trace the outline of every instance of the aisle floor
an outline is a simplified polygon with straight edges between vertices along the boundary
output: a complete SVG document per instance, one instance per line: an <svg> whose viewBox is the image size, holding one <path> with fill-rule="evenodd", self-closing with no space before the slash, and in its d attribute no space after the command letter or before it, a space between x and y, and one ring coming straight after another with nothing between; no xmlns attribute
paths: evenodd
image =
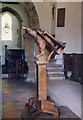
<svg viewBox="0 0 83 120"><path fill-rule="evenodd" d="M3 117L6 118L11 118L12 115L12 118L20 118L21 116L21 112L24 107L24 106L26 102L30 97L38 95L37 94L37 88L36 83L25 82L24 80L14 80L3 79L2 82L2 109ZM47 82L48 91L48 95L54 100L57 105L62 106L66 106L70 108L74 113L80 117L81 117L81 85L78 83L71 81L66 80L62 80L56 81L58 80L52 81L51 80Z"/></svg>

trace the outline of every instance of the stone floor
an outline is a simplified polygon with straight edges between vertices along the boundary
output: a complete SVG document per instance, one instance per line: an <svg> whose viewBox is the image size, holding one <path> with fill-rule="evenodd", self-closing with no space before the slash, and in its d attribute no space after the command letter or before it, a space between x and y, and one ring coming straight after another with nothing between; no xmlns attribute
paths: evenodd
<svg viewBox="0 0 83 120"><path fill-rule="evenodd" d="M65 106L57 106L57 107L60 112L58 113L60 113L58 117L55 116L51 114L40 112L42 113L39 113L34 117L33 118L37 118L37 120L39 119L40 120L42 119L40 118L44 119L49 120L47 119L51 120L55 120L57 118L59 120L63 120L61 119L65 120L69 120L67 119L72 120L82 120L80 118L67 107ZM24 109L21 115L23 117L20 117L24 120L25 120L26 117L27 119L31 118L33 117L29 117L33 114L31 113L29 113L28 110L25 109L25 111ZM30 119L30 120L31 120L32 119Z"/></svg>
<svg viewBox="0 0 83 120"><path fill-rule="evenodd" d="M48 89L48 93L50 97L54 100L56 104L62 106L62 105L65 106L69 107L74 113L80 117L81 117L81 113L82 115L81 110L81 104L82 98L81 100L82 96L81 98L82 94L80 93L82 93L81 88L82 90L83 85L80 84L80 83L69 80L63 79L65 80L53 80L47 81L48 83L47 82Z"/></svg>
<svg viewBox="0 0 83 120"><path fill-rule="evenodd" d="M2 103L0 101L0 105L2 104L2 114L3 118L20 118L21 116L21 112L23 109L26 102L30 97L35 96L37 95L36 91L37 91L36 89L37 87L35 83L25 82L25 80L20 80L22 79L17 80L13 79L7 80L9 79L3 79L2 82ZM51 96L55 101L58 100L58 105L64 105L68 106L69 103L71 106L74 102L75 103L73 107L75 107L76 103L79 102L80 102L80 98L77 99L77 97L77 96L74 96L76 95L80 95L79 94L80 92L80 85L77 84L79 83L73 83L62 80L60 81L56 81L56 80L54 81L48 81L48 90L49 88L48 92L51 93ZM79 103L76 105L80 107L79 104L81 103ZM74 92L76 92L76 94L74 95ZM76 86L76 89L73 87ZM72 99L75 97L76 98L76 99ZM62 90L62 95L61 93ZM69 98L68 96L69 93ZM65 102L66 99L66 104ZM69 83L69 87L68 85ZM54 96L56 97L53 97ZM78 97L81 97L79 96ZM71 103L72 101L72 104Z"/></svg>
<svg viewBox="0 0 83 120"><path fill-rule="evenodd" d="M23 80L17 80L19 81L11 79L10 80L6 79L3 79L2 82L2 114L3 118L20 118L22 109L23 109L24 105L29 98L29 97L36 96L36 89L35 84L31 83L27 83Z"/></svg>

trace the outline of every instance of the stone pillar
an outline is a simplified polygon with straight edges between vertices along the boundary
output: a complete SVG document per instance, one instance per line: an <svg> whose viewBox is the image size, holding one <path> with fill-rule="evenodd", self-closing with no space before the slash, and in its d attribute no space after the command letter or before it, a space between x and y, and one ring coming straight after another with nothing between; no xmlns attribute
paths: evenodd
<svg viewBox="0 0 83 120"><path fill-rule="evenodd" d="M18 43L17 45L20 49L22 46L22 32L21 34L22 26L22 22L19 22L19 26L18 37Z"/></svg>

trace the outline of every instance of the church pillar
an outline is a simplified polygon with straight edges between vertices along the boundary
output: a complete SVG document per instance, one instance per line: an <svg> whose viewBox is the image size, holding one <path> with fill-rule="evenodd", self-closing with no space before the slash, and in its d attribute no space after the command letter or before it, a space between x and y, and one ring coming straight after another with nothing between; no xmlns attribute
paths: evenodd
<svg viewBox="0 0 83 120"><path fill-rule="evenodd" d="M19 22L19 26L18 35L18 43L17 45L20 49L22 46L22 32L21 34L22 26L22 22Z"/></svg>

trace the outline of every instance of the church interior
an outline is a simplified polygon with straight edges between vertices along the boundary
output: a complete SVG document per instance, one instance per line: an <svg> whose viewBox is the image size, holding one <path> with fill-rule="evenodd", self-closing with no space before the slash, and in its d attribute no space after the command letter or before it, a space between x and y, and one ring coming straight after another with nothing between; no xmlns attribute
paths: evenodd
<svg viewBox="0 0 83 120"><path fill-rule="evenodd" d="M2 0L0 3L0 20L1 18L0 27L1 25L0 34L0 77L0 114L1 118L27 118L27 113L22 112L24 108L25 104L29 99L31 97L37 97L39 91L39 100L44 93L43 98L45 98L45 95L58 106L60 107L60 118L82 118L82 93L81 95L83 84L83 72L82 74L83 66L82 39L82 35L83 17L82 13L83 7L83 3L79 2L47 2L41 1L37 2L33 2L34 0L30 2L12 2L12 0ZM45 54L47 57L51 50L50 46L52 41L54 46L56 44L64 45L65 42L65 47L60 55L57 48L52 55L50 55L48 63L44 67L45 63L43 61L43 67L39 64L42 70L38 75L37 66L37 60L34 59L34 54L39 55L39 49L37 43L35 46L34 38L27 33L22 27L29 27L34 30L46 31L48 40L50 39L51 42L49 44ZM55 40L55 44L48 36L49 35ZM42 79L46 79L46 82L43 82ZM40 83L38 83L38 78L39 80ZM44 58L40 57L42 60ZM44 87L45 89L47 91L44 91ZM50 114L48 112L47 116ZM43 37L40 39L44 39ZM47 67L44 69L42 68Z"/></svg>

